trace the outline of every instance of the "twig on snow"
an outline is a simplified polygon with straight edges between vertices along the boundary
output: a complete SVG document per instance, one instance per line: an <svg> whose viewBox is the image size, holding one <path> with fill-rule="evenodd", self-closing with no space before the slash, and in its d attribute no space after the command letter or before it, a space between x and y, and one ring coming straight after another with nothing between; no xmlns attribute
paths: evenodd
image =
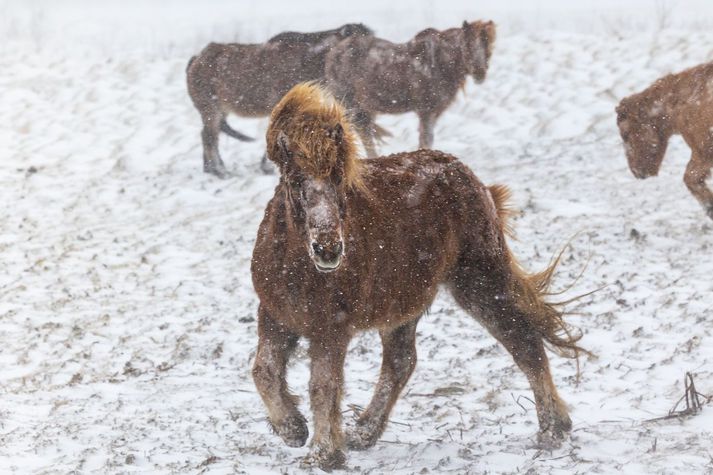
<svg viewBox="0 0 713 475"><path fill-rule="evenodd" d="M667 415L647 420L644 422L649 422L694 416L702 410L703 406L713 400L713 396L704 395L696 390L692 373L686 372L684 379L685 389L684 394L674 405ZM678 408L684 400L685 402L685 408L679 410Z"/></svg>

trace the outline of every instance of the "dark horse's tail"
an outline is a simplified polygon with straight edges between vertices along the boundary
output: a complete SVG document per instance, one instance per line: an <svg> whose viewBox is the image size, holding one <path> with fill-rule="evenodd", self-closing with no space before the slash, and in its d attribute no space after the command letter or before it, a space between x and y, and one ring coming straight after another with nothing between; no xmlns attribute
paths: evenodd
<svg viewBox="0 0 713 475"><path fill-rule="evenodd" d="M392 137L392 133L388 130L382 127L375 123L373 123L373 129L375 136L376 140L380 142L384 142L386 137Z"/></svg>
<svg viewBox="0 0 713 475"><path fill-rule="evenodd" d="M564 357L577 359L581 353L590 354L587 350L580 347L577 343L582 337L581 332L567 324L564 319L566 313L561 307L568 302L555 303L546 301L548 297L554 294L549 291L552 278L560 259L561 254L557 256L549 266L539 273L529 274L520 266L506 245L505 249L509 256L511 264L511 269L515 278L512 289L518 300L517 305L543 339L554 352ZM507 219L513 212L508 203L510 192L508 188L502 185L493 185L488 188L496 209L503 231L507 234L513 235L507 223Z"/></svg>
<svg viewBox="0 0 713 475"><path fill-rule="evenodd" d="M230 127L230 126L224 118L220 124L221 131L232 137L241 141L247 142L251 142L255 140L254 138L247 136L236 130Z"/></svg>

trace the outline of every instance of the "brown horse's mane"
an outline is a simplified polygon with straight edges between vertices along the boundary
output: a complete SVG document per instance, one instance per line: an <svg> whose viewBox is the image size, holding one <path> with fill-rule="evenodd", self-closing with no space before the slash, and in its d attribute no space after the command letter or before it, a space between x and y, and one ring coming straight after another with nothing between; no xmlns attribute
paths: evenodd
<svg viewBox="0 0 713 475"><path fill-rule="evenodd" d="M621 109L630 115L641 115L644 107L653 105L655 103L665 103L670 108L686 105L691 102L688 96L695 93L705 86L705 81L696 81L694 72L705 78L713 74L713 62L693 67L678 73L670 73L656 80L648 87L642 91L624 98L620 103ZM690 94L681 94L681 90L687 85ZM666 114L659 114L658 120L664 120Z"/></svg>
<svg viewBox="0 0 713 475"><path fill-rule="evenodd" d="M342 178L348 188L364 189L363 180L364 167L358 156L356 134L345 109L326 89L313 81L299 84L291 89L273 109L266 136L268 156L280 166L278 138L281 131L290 139L290 147L293 153L292 158L301 169L316 177L326 177L331 175L339 165L344 167ZM335 140L334 131L337 126L342 127L341 137Z"/></svg>

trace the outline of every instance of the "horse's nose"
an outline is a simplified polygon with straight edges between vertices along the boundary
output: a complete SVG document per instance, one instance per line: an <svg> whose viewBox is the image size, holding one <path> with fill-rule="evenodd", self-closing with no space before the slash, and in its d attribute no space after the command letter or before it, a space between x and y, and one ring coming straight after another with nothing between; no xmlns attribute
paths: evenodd
<svg viewBox="0 0 713 475"><path fill-rule="evenodd" d="M327 244L321 243L318 241L312 241L311 248L314 262L320 272L330 272L337 269L340 265L344 246L342 240L336 240Z"/></svg>
<svg viewBox="0 0 713 475"><path fill-rule="evenodd" d="M312 242L312 249L315 255L323 260L328 262L333 261L339 258L341 254L343 249L343 245L341 241L337 241L329 244L322 244L316 241Z"/></svg>

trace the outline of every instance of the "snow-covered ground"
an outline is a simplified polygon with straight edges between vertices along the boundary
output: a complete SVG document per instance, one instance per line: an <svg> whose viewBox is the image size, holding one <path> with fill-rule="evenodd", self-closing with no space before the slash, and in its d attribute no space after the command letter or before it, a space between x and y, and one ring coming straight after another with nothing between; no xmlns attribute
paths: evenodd
<svg viewBox="0 0 713 475"><path fill-rule="evenodd" d="M0 263L0 473L300 473L299 459L307 450L287 448L270 430L249 373L256 344L256 301L248 270L256 229L278 178L259 171L263 142L243 144L224 137L220 149L235 177L222 181L201 172L200 120L185 91L186 60L210 40L260 41L282 29L319 29L362 20L384 37L403 41L424 26L453 27L464 19L495 18L500 29L488 79L479 87L471 83L437 124L435 146L463 158L485 182L510 185L517 207L515 252L530 269L539 269L571 238L555 284L565 289L587 265L581 278L565 296L603 288L572 305L572 322L584 330L583 344L599 357L582 361L579 381L574 362L552 357L553 372L562 397L570 404L575 429L561 448L548 453L533 447L537 424L528 384L504 350L443 293L418 328L419 364L392 416L390 427L372 450L348 453L348 469L366 473L713 473L713 404L691 418L661 420L684 393L683 374L693 372L699 393L713 395L713 227L681 181L689 151L680 137L672 140L659 177L637 182L628 170L612 112L619 98L639 90L661 75L713 59L710 6L702 1L628 2L501 2L388 2L369 0L318 8L324 1L290 2L93 2L3 2L0 24ZM353 341L346 369L345 419L368 402L381 363L378 336L368 332ZM382 148L385 153L413 149L418 141L414 115L379 118L395 135ZM308 366L302 345L288 378L310 418L306 385ZM266 120L230 121L249 135L263 136Z"/></svg>

